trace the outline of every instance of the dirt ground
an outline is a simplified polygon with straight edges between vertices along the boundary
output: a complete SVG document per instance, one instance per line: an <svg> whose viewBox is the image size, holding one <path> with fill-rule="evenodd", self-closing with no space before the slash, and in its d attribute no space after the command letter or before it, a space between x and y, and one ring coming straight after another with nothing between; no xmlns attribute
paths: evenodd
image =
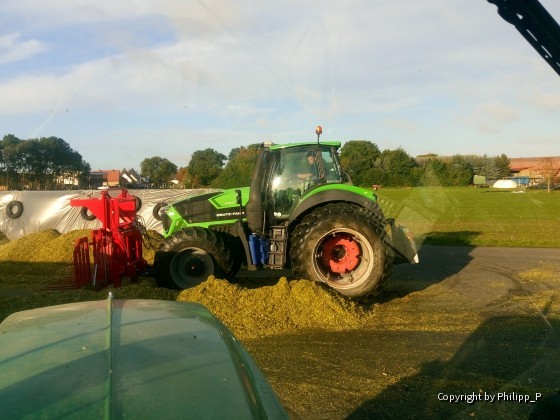
<svg viewBox="0 0 560 420"><path fill-rule="evenodd" d="M368 305L368 311L373 313L365 327L340 331L312 330L243 341L277 392L292 418L314 419L419 418L527 418L543 412L546 418L560 418L560 351L560 249L442 247L424 246L420 251L421 264L396 266L392 281L384 294Z"/></svg>

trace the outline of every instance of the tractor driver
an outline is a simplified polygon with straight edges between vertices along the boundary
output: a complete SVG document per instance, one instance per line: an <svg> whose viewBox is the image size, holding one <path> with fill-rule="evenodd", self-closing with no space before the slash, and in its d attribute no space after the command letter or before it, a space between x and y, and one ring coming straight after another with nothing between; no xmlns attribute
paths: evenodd
<svg viewBox="0 0 560 420"><path fill-rule="evenodd" d="M310 180L318 178L319 174L318 173L317 163L316 160L317 160L315 151L307 151L307 164L300 174L299 172L298 176L299 180Z"/></svg>

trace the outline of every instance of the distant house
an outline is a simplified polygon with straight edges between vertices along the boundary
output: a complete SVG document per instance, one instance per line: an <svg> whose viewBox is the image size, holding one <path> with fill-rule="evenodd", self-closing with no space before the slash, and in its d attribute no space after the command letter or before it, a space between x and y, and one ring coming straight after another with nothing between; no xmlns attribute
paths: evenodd
<svg viewBox="0 0 560 420"><path fill-rule="evenodd" d="M120 186L120 171L118 170L113 170L115 169L106 171L107 181L107 186L110 187L116 187Z"/></svg>
<svg viewBox="0 0 560 420"><path fill-rule="evenodd" d="M90 189L94 189L116 187L120 185L120 170L98 170L90 172L88 179L88 186Z"/></svg>
<svg viewBox="0 0 560 420"><path fill-rule="evenodd" d="M89 173L87 180L87 187L91 189L96 189L99 187L103 186L106 181L106 177L104 172L100 170L96 171L93 171Z"/></svg>
<svg viewBox="0 0 560 420"><path fill-rule="evenodd" d="M551 159L552 165L556 171L556 177L560 172L560 157L524 157L520 158L509 158L510 162L510 167L512 174L512 179L527 180L526 182L518 182L518 184L533 185L544 181L543 172L543 164L547 159Z"/></svg>
<svg viewBox="0 0 560 420"><path fill-rule="evenodd" d="M132 171L123 170L123 171L112 169L110 170L99 170L90 172L88 180L88 187L91 189L102 189L123 187L124 188L144 188L139 178L139 175Z"/></svg>

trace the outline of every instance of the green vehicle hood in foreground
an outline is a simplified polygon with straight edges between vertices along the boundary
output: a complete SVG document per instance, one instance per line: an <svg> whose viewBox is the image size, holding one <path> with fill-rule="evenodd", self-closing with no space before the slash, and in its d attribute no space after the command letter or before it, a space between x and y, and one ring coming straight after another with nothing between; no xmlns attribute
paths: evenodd
<svg viewBox="0 0 560 420"><path fill-rule="evenodd" d="M9 316L0 325L0 412L4 418L215 418L288 418L276 396L247 352L226 327L203 306L195 303L148 300L110 300L68 304L20 312Z"/></svg>

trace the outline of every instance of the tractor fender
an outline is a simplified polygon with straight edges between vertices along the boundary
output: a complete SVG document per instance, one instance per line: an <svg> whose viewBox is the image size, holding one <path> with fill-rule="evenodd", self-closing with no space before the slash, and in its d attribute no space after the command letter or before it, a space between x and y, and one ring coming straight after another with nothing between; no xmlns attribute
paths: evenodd
<svg viewBox="0 0 560 420"><path fill-rule="evenodd" d="M307 198L304 198L294 210L290 216L288 224L291 224L312 209L321 205L332 202L347 202L364 208L375 214L380 214L384 226L385 224L385 218L377 202L354 192L343 190L325 190L312 195Z"/></svg>

